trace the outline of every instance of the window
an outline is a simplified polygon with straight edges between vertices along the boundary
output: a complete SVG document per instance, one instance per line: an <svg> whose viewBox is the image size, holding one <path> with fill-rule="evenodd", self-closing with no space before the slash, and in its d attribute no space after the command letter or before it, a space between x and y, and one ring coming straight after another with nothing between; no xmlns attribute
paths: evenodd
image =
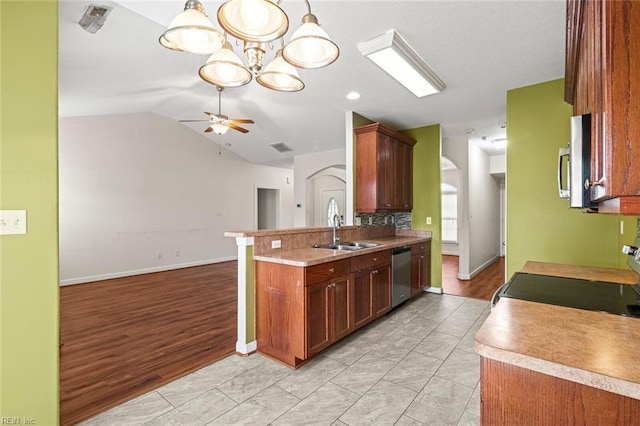
<svg viewBox="0 0 640 426"><path fill-rule="evenodd" d="M453 242L458 242L457 233L457 192L455 187L442 183L442 241Z"/></svg>

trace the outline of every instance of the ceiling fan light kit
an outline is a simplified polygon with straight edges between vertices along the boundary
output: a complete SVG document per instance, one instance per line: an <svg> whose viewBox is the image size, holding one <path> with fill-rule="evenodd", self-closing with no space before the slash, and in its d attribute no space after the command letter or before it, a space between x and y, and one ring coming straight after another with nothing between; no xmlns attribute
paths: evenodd
<svg viewBox="0 0 640 426"><path fill-rule="evenodd" d="M250 131L237 125L239 123L254 124L254 121L250 119L239 119L229 118L228 116L221 114L221 94L224 89L223 87L217 86L218 94L219 106L217 114L205 111L204 113L209 116L209 120L178 120L181 122L195 122L199 123L202 122L209 123L209 126L203 131L206 133L214 132L219 135L225 134L230 128L238 131L242 133L247 133Z"/></svg>
<svg viewBox="0 0 640 426"><path fill-rule="evenodd" d="M319 25L317 17L311 13L310 1L306 0L307 12L302 19L302 25L294 33L289 42L285 44L283 38L289 27L289 18L280 6L281 0L229 0L221 5L217 14L218 21L224 32L242 42L247 65L244 65L240 59L233 51L232 45L211 25L199 0L188 0L185 6L185 10L172 21L167 30L160 38L160 44L169 49L195 53L211 54L207 62L199 69L199 74L203 80L220 87L238 87L249 83L254 75L260 84L273 90L289 92L302 90L304 85L294 67L308 69L324 67L334 62L339 57L339 48ZM270 43L280 38L285 47L277 52L272 62L263 69L263 61ZM211 50L218 41L218 48Z"/></svg>

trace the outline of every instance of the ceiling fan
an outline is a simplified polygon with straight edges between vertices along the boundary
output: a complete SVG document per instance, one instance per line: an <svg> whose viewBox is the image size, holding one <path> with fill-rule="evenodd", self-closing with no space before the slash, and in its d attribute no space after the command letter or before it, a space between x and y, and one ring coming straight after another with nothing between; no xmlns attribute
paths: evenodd
<svg viewBox="0 0 640 426"><path fill-rule="evenodd" d="M224 88L219 86L216 86L219 96L219 105L218 114L204 111L209 116L209 120L178 120L181 122L206 122L210 124L208 128L203 132L214 132L220 135L224 134L230 128L238 131L242 133L246 133L250 131L237 125L239 123L254 124L254 121L250 119L231 119L227 116L221 114L221 94Z"/></svg>

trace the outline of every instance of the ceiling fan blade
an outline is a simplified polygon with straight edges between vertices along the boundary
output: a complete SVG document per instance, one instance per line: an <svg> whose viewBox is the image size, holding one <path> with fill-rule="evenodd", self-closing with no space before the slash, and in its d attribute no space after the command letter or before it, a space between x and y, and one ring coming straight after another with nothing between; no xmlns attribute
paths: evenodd
<svg viewBox="0 0 640 426"><path fill-rule="evenodd" d="M213 131L213 127L209 126L211 127L209 127L203 131L206 133L208 133Z"/></svg>
<svg viewBox="0 0 640 426"><path fill-rule="evenodd" d="M214 117L212 116L216 116L218 115L210 112L205 112L207 111L203 112L208 115Z"/></svg>
<svg viewBox="0 0 640 426"><path fill-rule="evenodd" d="M237 119L233 118L228 120L235 123L241 123L254 124L254 121L250 119Z"/></svg>
<svg viewBox="0 0 640 426"><path fill-rule="evenodd" d="M211 120L179 120L179 122L208 122Z"/></svg>
<svg viewBox="0 0 640 426"><path fill-rule="evenodd" d="M243 133L247 133L250 131L236 125L231 122L230 122L226 124L229 128L239 131Z"/></svg>

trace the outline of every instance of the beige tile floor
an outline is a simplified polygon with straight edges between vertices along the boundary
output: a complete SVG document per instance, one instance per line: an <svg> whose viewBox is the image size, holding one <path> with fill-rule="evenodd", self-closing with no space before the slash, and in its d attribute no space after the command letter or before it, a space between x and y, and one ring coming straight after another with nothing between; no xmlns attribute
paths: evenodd
<svg viewBox="0 0 640 426"><path fill-rule="evenodd" d="M455 296L424 293L388 315L375 321L327 350L316 359L295 371L258 354L245 357L233 355L97 416L81 424L86 426L139 425L296 425L479 425L479 358L473 347L473 337L489 313L489 302Z"/></svg>

